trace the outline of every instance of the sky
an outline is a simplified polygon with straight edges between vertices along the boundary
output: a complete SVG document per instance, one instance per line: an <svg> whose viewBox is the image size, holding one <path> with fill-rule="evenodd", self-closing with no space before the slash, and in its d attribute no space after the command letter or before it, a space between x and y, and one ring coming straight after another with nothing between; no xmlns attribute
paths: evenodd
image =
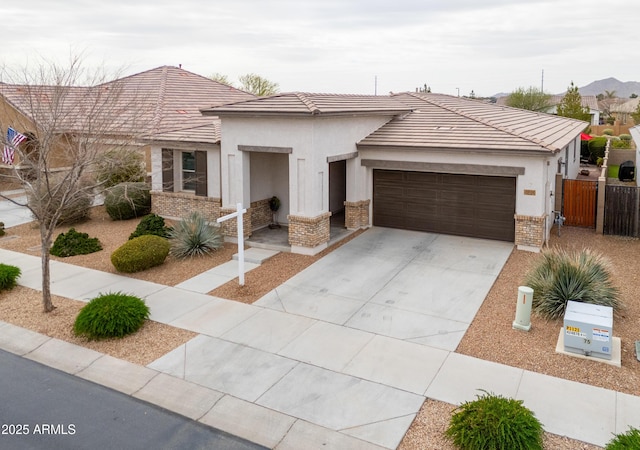
<svg viewBox="0 0 640 450"><path fill-rule="evenodd" d="M2 1L1 5L2 29L0 40L0 67L18 70L53 63L64 66L72 56L81 56L83 67L98 67L127 75L170 64L204 76L223 74L236 84L239 76L252 72L279 84L280 92L300 91L317 93L374 94L408 91L427 85L435 92L456 95L490 96L532 86L553 94L565 92L572 80L578 87L609 76L624 81L640 81L640 59L637 48L640 7L634 0L365 0L37 0Z"/></svg>

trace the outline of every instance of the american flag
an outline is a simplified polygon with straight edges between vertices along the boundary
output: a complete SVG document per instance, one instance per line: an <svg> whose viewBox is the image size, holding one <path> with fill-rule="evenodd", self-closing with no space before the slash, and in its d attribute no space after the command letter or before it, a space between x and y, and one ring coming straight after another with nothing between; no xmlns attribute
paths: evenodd
<svg viewBox="0 0 640 450"><path fill-rule="evenodd" d="M26 138L26 136L16 131L12 128L10 126L7 130L7 139L2 155L2 162L6 164L13 164L15 152L15 148L17 148L21 142L23 142Z"/></svg>

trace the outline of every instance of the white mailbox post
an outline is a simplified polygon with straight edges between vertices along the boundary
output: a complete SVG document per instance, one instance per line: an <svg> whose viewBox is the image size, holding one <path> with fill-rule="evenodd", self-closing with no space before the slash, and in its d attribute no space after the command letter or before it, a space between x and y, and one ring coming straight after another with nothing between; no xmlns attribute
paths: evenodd
<svg viewBox="0 0 640 450"><path fill-rule="evenodd" d="M236 212L223 216L217 219L217 224L233 218L237 218L237 230L238 250L239 272L239 285L244 287L244 247L243 224L243 215L248 211L243 208L241 203L238 203Z"/></svg>

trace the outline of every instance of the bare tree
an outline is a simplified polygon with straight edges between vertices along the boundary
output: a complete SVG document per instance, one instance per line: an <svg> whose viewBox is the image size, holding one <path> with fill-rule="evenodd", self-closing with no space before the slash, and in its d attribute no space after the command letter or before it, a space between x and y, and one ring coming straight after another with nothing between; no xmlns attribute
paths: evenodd
<svg viewBox="0 0 640 450"><path fill-rule="evenodd" d="M68 64L64 66L44 61L36 69L25 68L19 71L2 70L0 80L0 126L4 135L2 144L10 145L3 132L10 127L27 137L21 144L14 146L15 158L0 176L6 180L19 183L24 187L28 200L24 203L11 198L4 198L29 209L39 226L42 249L42 296L44 312L51 312L55 307L52 302L50 287L50 257L49 252L56 227L68 219L68 214L81 213L83 208L88 209L99 182L90 173L106 149L131 148L141 130L137 123L140 118L148 118L143 104L139 102L136 87L121 82L108 75L101 69L89 71L82 68L81 58L72 56Z"/></svg>
<svg viewBox="0 0 640 450"><path fill-rule="evenodd" d="M273 95L279 92L279 87L278 83L272 82L265 78L253 73L249 73L241 76L239 78L242 90L249 92L257 96L266 96Z"/></svg>

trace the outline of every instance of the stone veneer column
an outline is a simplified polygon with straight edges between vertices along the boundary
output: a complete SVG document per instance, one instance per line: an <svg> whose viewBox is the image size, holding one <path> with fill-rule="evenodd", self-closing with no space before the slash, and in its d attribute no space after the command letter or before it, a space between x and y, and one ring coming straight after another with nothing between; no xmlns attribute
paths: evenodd
<svg viewBox="0 0 640 450"><path fill-rule="evenodd" d="M237 238L237 218L232 218L225 221L220 224L221 228L221 231L224 236ZM252 223L251 218L251 208L244 208L248 211L243 215L243 233L245 238L250 237L252 233L252 229L251 227ZM219 217L236 212L236 207L226 207L220 209L220 215Z"/></svg>
<svg viewBox="0 0 640 450"><path fill-rule="evenodd" d="M545 239L545 215L537 217L535 216L515 215L515 244L519 247L525 247L529 250L539 251L543 246Z"/></svg>
<svg viewBox="0 0 640 450"><path fill-rule="evenodd" d="M289 243L292 247L292 250L299 253L312 254L317 253L327 247L327 244L330 238L330 220L331 212L327 212L314 217L288 215L289 228L288 233L289 239Z"/></svg>
<svg viewBox="0 0 640 450"><path fill-rule="evenodd" d="M356 201L355 202L347 201L344 202L345 210L345 227L351 230L369 227L369 212L370 200L366 200Z"/></svg>

